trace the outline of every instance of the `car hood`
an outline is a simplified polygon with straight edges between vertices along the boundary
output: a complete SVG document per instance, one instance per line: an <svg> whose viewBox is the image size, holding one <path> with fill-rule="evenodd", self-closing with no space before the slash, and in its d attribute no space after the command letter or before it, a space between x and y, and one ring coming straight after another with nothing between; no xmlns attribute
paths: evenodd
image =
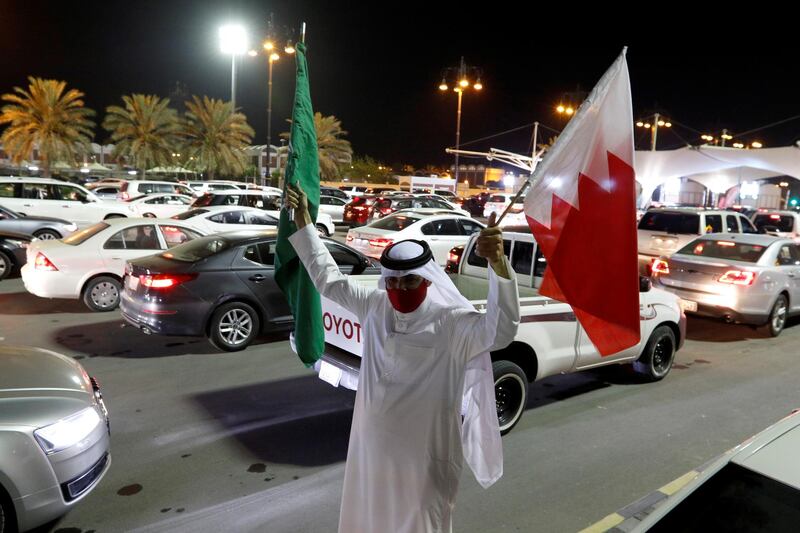
<svg viewBox="0 0 800 533"><path fill-rule="evenodd" d="M24 221L38 222L51 223L55 223L65 225L72 225L72 222L62 219L51 217L28 216L24 216L17 220Z"/></svg>
<svg viewBox="0 0 800 533"><path fill-rule="evenodd" d="M47 350L21 346L5 345L0 347L0 394L25 396L42 390L65 391L72 391L90 394L92 389L85 371L77 362L66 356Z"/></svg>
<svg viewBox="0 0 800 533"><path fill-rule="evenodd" d="M5 238L19 240L30 241L34 238L28 234L10 231L4 230L0 230L0 238Z"/></svg>

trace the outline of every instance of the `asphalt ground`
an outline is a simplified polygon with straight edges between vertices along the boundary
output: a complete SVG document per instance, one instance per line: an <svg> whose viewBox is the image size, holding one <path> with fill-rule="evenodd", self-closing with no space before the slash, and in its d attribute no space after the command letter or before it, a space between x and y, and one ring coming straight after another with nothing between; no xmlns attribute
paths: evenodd
<svg viewBox="0 0 800 533"><path fill-rule="evenodd" d="M102 482L65 517L39 530L72 533L112 531L216 531L335 532L354 393L324 384L294 356L285 336L264 337L243 352L221 353L204 339L149 336L123 325L118 312L92 313L78 301L41 299L27 293L18 277L0 282L0 342L38 346L76 357L101 384L111 415L112 465ZM479 487L465 467L454 519L456 532L516 531L557 532L578 531L699 466L781 418L800 405L800 321L795 318L777 339L746 326L729 325L707 319L689 318L687 340L669 377L656 384L641 384L623 366L549 378L532 385L526 413L516 428L504 438L505 476L488 491Z"/></svg>

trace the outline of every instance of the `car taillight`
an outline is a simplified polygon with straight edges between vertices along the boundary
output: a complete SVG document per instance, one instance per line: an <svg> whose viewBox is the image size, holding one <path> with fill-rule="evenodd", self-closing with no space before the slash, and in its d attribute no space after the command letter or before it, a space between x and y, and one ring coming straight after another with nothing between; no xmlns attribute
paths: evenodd
<svg viewBox="0 0 800 533"><path fill-rule="evenodd" d="M143 286L153 289L163 290L172 288L180 284L197 278L196 272L191 274L164 274L144 275L138 276Z"/></svg>
<svg viewBox="0 0 800 533"><path fill-rule="evenodd" d="M379 210L382 215L386 215L392 212L394 210L390 207L382 207L384 208L380 208Z"/></svg>
<svg viewBox="0 0 800 533"><path fill-rule="evenodd" d="M394 241L391 239L375 238L377 239L370 239L369 241L369 245L371 246L383 248L389 245Z"/></svg>
<svg viewBox="0 0 800 533"><path fill-rule="evenodd" d="M35 270L54 271L58 271L58 269L45 255L40 252L38 252L35 259L34 268Z"/></svg>
<svg viewBox="0 0 800 533"><path fill-rule="evenodd" d="M363 211L368 209L368 207L366 206L353 206L352 209L356 211Z"/></svg>
<svg viewBox="0 0 800 533"><path fill-rule="evenodd" d="M651 270L652 274L669 274L669 266L667 261L658 259L652 263Z"/></svg>
<svg viewBox="0 0 800 533"><path fill-rule="evenodd" d="M350 234L349 233L346 237L346 241L349 242L354 240L354 237Z"/></svg>
<svg viewBox="0 0 800 533"><path fill-rule="evenodd" d="M749 271L729 270L720 277L718 281L721 283L725 283L746 286L752 285L756 277L756 273Z"/></svg>

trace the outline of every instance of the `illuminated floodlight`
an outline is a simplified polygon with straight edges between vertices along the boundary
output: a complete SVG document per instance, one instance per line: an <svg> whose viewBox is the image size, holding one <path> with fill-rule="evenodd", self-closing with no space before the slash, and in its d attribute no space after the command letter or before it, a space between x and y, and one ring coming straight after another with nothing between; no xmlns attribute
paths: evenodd
<svg viewBox="0 0 800 533"><path fill-rule="evenodd" d="M742 182L740 189L740 196L743 198L751 197L749 198L758 199L760 186L758 182Z"/></svg>
<svg viewBox="0 0 800 533"><path fill-rule="evenodd" d="M226 25L219 28L220 49L222 53L235 55L239 55L247 53L249 49L247 33L244 27L240 25Z"/></svg>

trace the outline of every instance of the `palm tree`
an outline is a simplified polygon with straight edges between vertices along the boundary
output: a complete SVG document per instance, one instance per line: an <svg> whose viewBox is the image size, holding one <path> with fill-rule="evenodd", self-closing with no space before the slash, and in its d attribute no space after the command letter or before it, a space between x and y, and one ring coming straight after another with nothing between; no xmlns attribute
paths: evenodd
<svg viewBox="0 0 800 533"><path fill-rule="evenodd" d="M191 101L186 102L187 111L181 134L185 145L184 149L189 158L190 165L198 170L206 172L208 179L213 179L217 173L239 175L245 172L247 165L247 158L244 150L250 145L254 131L247 123L245 115L234 111L231 103L209 98L205 96L201 99L194 95Z"/></svg>
<svg viewBox="0 0 800 533"><path fill-rule="evenodd" d="M113 157L124 156L135 163L136 168L141 169L143 178L147 168L157 166L169 166L172 161L172 155L175 151L179 140L178 133L179 126L176 111L168 107L169 99L159 97L155 95L135 94L123 97L124 107L116 106L107 107L103 127L111 133L111 140L115 145Z"/></svg>
<svg viewBox="0 0 800 533"><path fill-rule="evenodd" d="M332 181L340 176L342 167L351 164L353 151L350 142L342 138L347 132L341 129L341 122L334 116L323 116L318 112L313 116L317 139L321 179L325 181ZM290 133L286 132L281 134L282 138L289 140Z"/></svg>
<svg viewBox="0 0 800 533"><path fill-rule="evenodd" d="M94 122L88 118L94 115L94 111L84 107L84 93L76 89L66 90L66 82L30 77L27 90L14 86L14 93L2 94L2 100L9 103L0 110L0 124L9 124L0 137L0 142L11 157L15 164L19 164L23 159L32 159L33 149L38 149L40 164L44 177L50 177L50 168L52 163L60 160L75 164L79 153L88 152L93 133Z"/></svg>

